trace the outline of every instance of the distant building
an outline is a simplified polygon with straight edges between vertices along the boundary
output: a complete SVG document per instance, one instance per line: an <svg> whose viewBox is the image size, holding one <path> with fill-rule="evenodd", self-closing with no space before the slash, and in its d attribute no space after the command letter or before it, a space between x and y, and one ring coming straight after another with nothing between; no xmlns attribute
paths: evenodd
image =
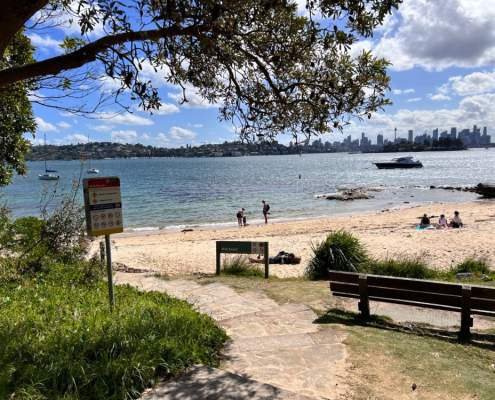
<svg viewBox="0 0 495 400"><path fill-rule="evenodd" d="M384 136L382 134L378 134L377 137L377 145L379 146L383 146L384 144Z"/></svg>
<svg viewBox="0 0 495 400"><path fill-rule="evenodd" d="M437 128L433 130L432 133L432 137L434 141L438 141L439 137L438 128Z"/></svg>
<svg viewBox="0 0 495 400"><path fill-rule="evenodd" d="M413 141L414 135L413 130L409 130L408 133L408 141L409 143L413 143Z"/></svg>
<svg viewBox="0 0 495 400"><path fill-rule="evenodd" d="M452 127L450 133L450 138L453 139L457 139L457 129L456 127Z"/></svg>

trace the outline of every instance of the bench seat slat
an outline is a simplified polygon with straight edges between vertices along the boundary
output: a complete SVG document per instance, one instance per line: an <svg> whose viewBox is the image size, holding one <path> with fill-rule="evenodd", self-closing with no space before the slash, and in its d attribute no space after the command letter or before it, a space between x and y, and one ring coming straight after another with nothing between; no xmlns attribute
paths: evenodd
<svg viewBox="0 0 495 400"><path fill-rule="evenodd" d="M479 298L491 299L495 299L495 288L490 287L476 286L471 286L471 291L472 297Z"/></svg>
<svg viewBox="0 0 495 400"><path fill-rule="evenodd" d="M439 293L425 292L390 288L369 286L368 291L370 297L387 298L411 301L422 303L427 303L461 308L461 296L447 295Z"/></svg>
<svg viewBox="0 0 495 400"><path fill-rule="evenodd" d="M376 286L390 288L401 289L413 291L439 293L447 295L451 295L462 296L462 286L456 284L412 279L404 278L395 278L372 275L367 276L369 286Z"/></svg>

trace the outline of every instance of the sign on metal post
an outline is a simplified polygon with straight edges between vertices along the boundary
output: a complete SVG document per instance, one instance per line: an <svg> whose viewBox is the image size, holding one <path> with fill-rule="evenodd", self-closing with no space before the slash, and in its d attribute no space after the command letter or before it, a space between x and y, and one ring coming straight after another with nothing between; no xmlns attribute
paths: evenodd
<svg viewBox="0 0 495 400"><path fill-rule="evenodd" d="M111 247L110 234L123 232L122 204L121 200L120 181L119 177L99 177L97 178L87 178L83 180L84 198L86 221L88 235L93 236L105 235L106 260L110 306L112 310L115 302L114 299L112 270Z"/></svg>
<svg viewBox="0 0 495 400"><path fill-rule="evenodd" d="M216 274L219 275L221 271L221 253L248 254L256 254L261 255L262 253L264 257L265 269L265 278L267 279L269 276L269 247L268 242L261 242L239 241L216 241Z"/></svg>
<svg viewBox="0 0 495 400"><path fill-rule="evenodd" d="M86 219L88 234L94 236L106 235L123 232L122 208L120 186L120 179L117 177L99 177L97 178L87 178L83 180L84 195Z"/></svg>

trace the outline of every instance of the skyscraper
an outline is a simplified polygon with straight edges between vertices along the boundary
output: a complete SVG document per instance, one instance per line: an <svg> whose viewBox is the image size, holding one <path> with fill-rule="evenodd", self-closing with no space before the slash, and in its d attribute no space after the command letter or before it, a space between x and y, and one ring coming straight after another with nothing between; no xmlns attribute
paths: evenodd
<svg viewBox="0 0 495 400"><path fill-rule="evenodd" d="M451 140L452 139L456 139L457 137L457 131L456 127L452 127L450 133Z"/></svg>
<svg viewBox="0 0 495 400"><path fill-rule="evenodd" d="M413 143L413 130L409 130L408 133L408 141L409 143Z"/></svg>
<svg viewBox="0 0 495 400"><path fill-rule="evenodd" d="M384 142L384 138L382 134L378 134L377 137L377 145L379 146L383 146Z"/></svg>
<svg viewBox="0 0 495 400"><path fill-rule="evenodd" d="M437 128L433 130L432 133L432 137L434 141L438 141L439 136L438 132L438 128Z"/></svg>

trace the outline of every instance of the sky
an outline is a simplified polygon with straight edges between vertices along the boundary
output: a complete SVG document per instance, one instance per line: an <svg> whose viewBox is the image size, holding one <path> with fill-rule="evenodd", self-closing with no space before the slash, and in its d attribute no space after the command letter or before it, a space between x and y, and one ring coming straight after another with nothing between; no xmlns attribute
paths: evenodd
<svg viewBox="0 0 495 400"><path fill-rule="evenodd" d="M370 120L354 122L342 132L325 135L322 140L338 141L348 134L358 138L365 131L373 141L380 132L387 138L392 138L397 127L398 136L406 137L409 128L419 134L434 129L469 128L474 125L487 126L495 141L495 0L404 0L398 11L389 16L372 38L357 43L351 51L358 52L363 49L371 49L375 55L387 58L390 62L391 90L388 97L394 102L382 112L375 113ZM134 109L132 113L116 114L106 111L97 119L90 119L34 104L34 110L38 127L35 143L42 143L44 135L49 144L83 143L89 141L109 141L125 143L141 143L164 147L176 147L188 144L195 145L236 140L235 130L229 122L218 122L218 108L200 98L191 87L188 93L189 104L178 104L179 90L165 82L149 65L144 65L144 71L160 90L163 105L154 115ZM36 50L37 60L61 54L60 42L64 36L77 33L78 26L68 23L63 27L37 32L27 32ZM304 13L305 0L298 0L300 12ZM280 142L288 142L289 138L280 137Z"/></svg>

